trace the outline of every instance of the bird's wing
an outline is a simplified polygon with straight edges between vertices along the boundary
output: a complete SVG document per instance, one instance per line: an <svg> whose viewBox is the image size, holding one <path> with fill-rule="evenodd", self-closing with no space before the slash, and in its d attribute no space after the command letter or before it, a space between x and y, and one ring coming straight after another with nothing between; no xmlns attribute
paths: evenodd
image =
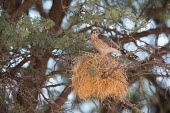
<svg viewBox="0 0 170 113"><path fill-rule="evenodd" d="M108 45L110 47L120 49L120 47L113 41L111 41L113 40L108 37L104 35L100 34L99 33L98 38Z"/></svg>

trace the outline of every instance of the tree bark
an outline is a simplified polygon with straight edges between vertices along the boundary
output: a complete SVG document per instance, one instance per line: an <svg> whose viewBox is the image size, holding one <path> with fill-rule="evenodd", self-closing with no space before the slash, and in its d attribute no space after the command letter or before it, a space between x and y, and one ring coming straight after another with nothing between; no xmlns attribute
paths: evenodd
<svg viewBox="0 0 170 113"><path fill-rule="evenodd" d="M1 5L6 12L7 10L7 13L11 15L14 11L20 7L22 0L2 0L1 3L2 1Z"/></svg>
<svg viewBox="0 0 170 113"><path fill-rule="evenodd" d="M69 86L65 88L63 92L62 92L58 98L59 99L57 99L53 102L56 102L54 104L49 106L49 108L44 112L47 113L52 113L52 111L55 111L55 113L61 113L62 111L62 109L61 109L67 99L67 97L70 93L72 89L71 90L71 86L70 88Z"/></svg>
<svg viewBox="0 0 170 113"><path fill-rule="evenodd" d="M25 0L23 4L22 4L12 13L11 18L13 21L17 21L19 18L20 17L22 16L22 13L26 13L30 7L34 4L34 0Z"/></svg>
<svg viewBox="0 0 170 113"><path fill-rule="evenodd" d="M53 32L57 32L60 28L61 27L62 21L64 17L65 16L69 6L72 0L53 0L53 4L51 9L49 13L49 18L55 22L55 25L52 30Z"/></svg>
<svg viewBox="0 0 170 113"><path fill-rule="evenodd" d="M38 102L38 95L47 79L45 75L44 77L47 68L47 64L49 57L50 56L44 56L40 58L36 57L33 57L30 65L27 69L22 76L22 80L20 80L19 85L19 89L17 95L17 101L20 105L22 108L24 113L34 113Z"/></svg>

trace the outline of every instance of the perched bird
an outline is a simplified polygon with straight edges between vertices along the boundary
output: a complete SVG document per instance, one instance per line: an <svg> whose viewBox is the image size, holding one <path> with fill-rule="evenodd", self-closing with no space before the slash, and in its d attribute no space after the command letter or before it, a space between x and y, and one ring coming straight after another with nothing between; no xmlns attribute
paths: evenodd
<svg viewBox="0 0 170 113"><path fill-rule="evenodd" d="M92 42L94 46L100 53L100 54L104 56L105 55L109 53L113 53L111 52L116 53L126 55L126 56L134 59L138 59L138 56L135 55L123 49L116 44L113 40L106 36L101 34L96 30L92 30L91 35L90 37Z"/></svg>

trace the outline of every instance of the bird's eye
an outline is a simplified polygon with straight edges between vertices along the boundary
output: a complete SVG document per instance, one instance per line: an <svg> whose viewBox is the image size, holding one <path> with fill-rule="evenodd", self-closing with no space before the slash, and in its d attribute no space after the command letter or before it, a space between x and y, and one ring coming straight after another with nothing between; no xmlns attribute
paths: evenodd
<svg viewBox="0 0 170 113"><path fill-rule="evenodd" d="M92 30L91 33L92 34L95 32Z"/></svg>
<svg viewBox="0 0 170 113"><path fill-rule="evenodd" d="M98 33L97 32L96 30L92 30L91 33L92 34Z"/></svg>

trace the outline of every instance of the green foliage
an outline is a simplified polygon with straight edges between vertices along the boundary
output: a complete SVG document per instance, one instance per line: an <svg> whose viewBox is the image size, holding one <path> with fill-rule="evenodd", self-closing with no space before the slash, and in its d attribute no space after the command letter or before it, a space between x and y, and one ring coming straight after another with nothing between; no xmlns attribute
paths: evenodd
<svg viewBox="0 0 170 113"><path fill-rule="evenodd" d="M84 51L89 49L88 44L86 40L87 38L88 40L89 36L83 33L78 33L71 31L67 31L69 32L65 32L65 34L62 38L58 38L56 39L56 43L55 43L57 47L68 52L71 52Z"/></svg>
<svg viewBox="0 0 170 113"><path fill-rule="evenodd" d="M50 47L54 47L55 45L55 40L51 38L52 36L50 32L47 30L49 29L54 25L53 21L49 20L50 19L38 18L32 18L26 15L23 15L20 19L17 24L10 22L9 17L9 16L4 13L4 15L2 16L0 16L0 32L1 30L0 38L1 46L0 51L5 48L4 47L7 49L11 49L10 48L14 49L19 48L17 49L26 48L27 50L28 46L29 45L30 45L32 50L37 52L42 53L44 52L45 48Z"/></svg>
<svg viewBox="0 0 170 113"><path fill-rule="evenodd" d="M82 50L86 50L87 44L85 40L85 39L89 38L83 33L73 33L74 31L72 30L65 32L63 37L59 38L55 37L56 35L50 32L49 30L54 24L54 22L49 19L39 18L32 18L24 14L17 23L18 24L15 24L9 21L9 16L6 15L0 16L0 32L1 30L0 39L1 44L0 47L1 47L0 50L1 51L5 48L6 51L16 49L17 51L22 49L31 50L41 54L48 48L59 48L65 51L70 52L74 52Z"/></svg>
<svg viewBox="0 0 170 113"><path fill-rule="evenodd" d="M70 15L69 22L74 23L76 23L77 26L81 26L83 24L91 25L95 25L99 27L103 27L107 28L111 26L118 26L125 30L127 29L119 23L122 21L124 21L124 19L128 19L136 24L136 27L132 28L134 29L129 29L129 31L136 31L140 29L142 27L140 26L145 27L147 23L145 19L141 18L143 17L138 18L139 14L136 13L132 11L132 9L128 6L124 7L118 4L112 7L106 7L105 2L98 0L94 1L90 0L83 3L79 2L70 8ZM131 1L127 1L127 3L131 4L131 6L133 5L134 1L132 0ZM124 4L126 3L124 0L125 3Z"/></svg>

